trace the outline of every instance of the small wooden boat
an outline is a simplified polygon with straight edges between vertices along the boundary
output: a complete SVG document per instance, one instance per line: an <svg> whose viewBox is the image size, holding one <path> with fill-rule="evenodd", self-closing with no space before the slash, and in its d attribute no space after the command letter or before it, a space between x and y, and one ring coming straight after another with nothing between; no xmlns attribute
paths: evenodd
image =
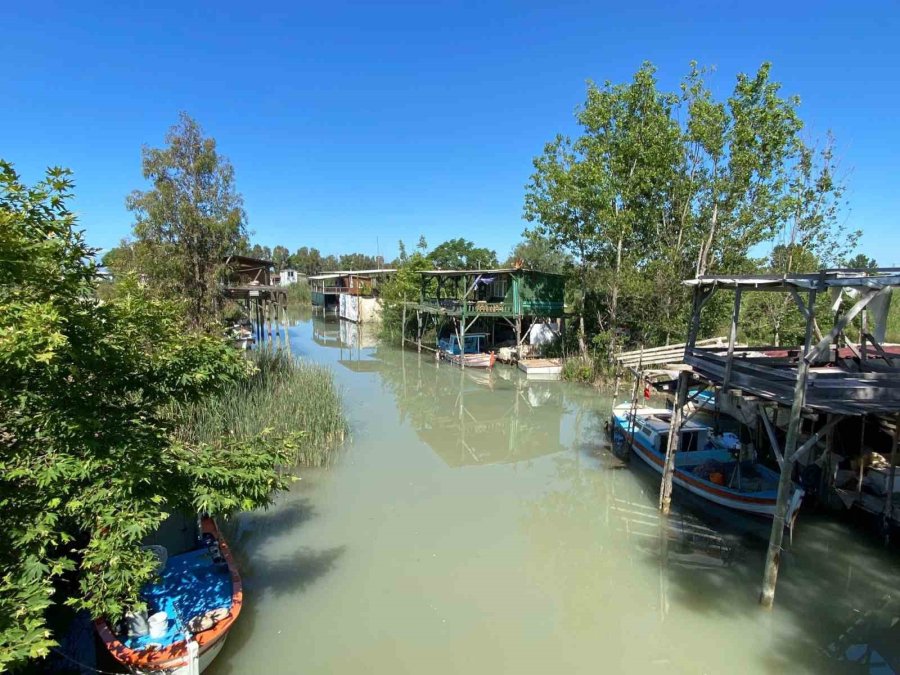
<svg viewBox="0 0 900 675"><path fill-rule="evenodd" d="M96 620L95 625L101 639L114 657L128 668L130 672L142 674L197 675L209 665L222 649L229 631L240 612L242 603L242 583L230 551L211 517L201 519L202 543L195 549L167 559L160 573L161 580L145 588L142 593L148 604L151 614L165 612L165 633L155 638L149 634L129 635L127 630L116 631L105 619Z"/></svg>
<svg viewBox="0 0 900 675"><path fill-rule="evenodd" d="M769 517L773 517L777 499L778 473L752 459L743 459L734 435L714 436L711 427L689 420L682 428L679 448L675 455L673 483L710 502L743 512ZM615 407L613 417L613 441L627 444L639 457L656 471L662 475L672 411L638 406L635 410L627 403ZM796 516L804 493L799 486L793 485L785 522L790 525Z"/></svg>
<svg viewBox="0 0 900 675"><path fill-rule="evenodd" d="M483 333L475 333L464 336L464 349L460 349L459 336L453 335L438 340L438 350L441 357L455 364L469 368L492 368L496 360L496 356L493 352L485 353L481 350L488 336Z"/></svg>
<svg viewBox="0 0 900 675"><path fill-rule="evenodd" d="M461 355L445 354L446 358L452 363L469 368L492 368L497 357L492 353L488 354L482 353L477 354L469 354Z"/></svg>

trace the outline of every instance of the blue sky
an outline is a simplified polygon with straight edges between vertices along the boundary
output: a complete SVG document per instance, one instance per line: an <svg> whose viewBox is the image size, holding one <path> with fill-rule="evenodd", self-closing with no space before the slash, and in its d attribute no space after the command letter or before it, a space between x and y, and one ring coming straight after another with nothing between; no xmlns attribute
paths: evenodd
<svg viewBox="0 0 900 675"><path fill-rule="evenodd" d="M196 117L233 163L255 240L268 245L315 246L325 253L360 251L395 256L399 238L412 245L423 233L431 244L462 235L505 256L523 231L522 202L532 158L555 133L574 131L573 109L583 99L585 79L625 81L645 59L657 64L662 87L675 87L692 59L717 68L712 85L725 95L738 71L754 71L764 59L774 62L773 77L802 99L801 115L813 137L833 129L843 169L848 172L849 225L865 230L860 249L884 264L900 264L900 170L900 3L782 2L478 3L250 3L246 2L4 3L0 8L4 73L0 83L0 156L13 162L28 181L37 180L47 165L64 165L76 171L78 212L90 244L107 248L129 233L132 221L123 201L131 189L142 188L140 146L158 145L181 109Z"/></svg>

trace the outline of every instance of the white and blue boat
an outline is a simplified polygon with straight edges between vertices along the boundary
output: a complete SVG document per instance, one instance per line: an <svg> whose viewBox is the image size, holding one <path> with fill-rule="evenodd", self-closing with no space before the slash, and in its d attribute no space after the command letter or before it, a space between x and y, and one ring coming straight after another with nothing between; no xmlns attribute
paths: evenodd
<svg viewBox="0 0 900 675"><path fill-rule="evenodd" d="M743 457L738 439L732 434L715 435L709 426L690 420L682 426L680 442L676 450L673 483L704 499L721 506L765 517L773 517L776 503L779 474L752 458ZM626 444L633 452L658 473L662 474L672 414L670 410L637 406L626 403L615 407L613 413L613 441ZM804 490L793 484L785 522L791 525L798 513Z"/></svg>

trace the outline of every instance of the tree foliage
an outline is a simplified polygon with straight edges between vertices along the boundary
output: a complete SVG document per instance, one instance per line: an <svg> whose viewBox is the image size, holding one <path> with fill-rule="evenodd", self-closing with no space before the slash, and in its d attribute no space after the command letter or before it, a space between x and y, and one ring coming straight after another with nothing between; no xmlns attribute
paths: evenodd
<svg viewBox="0 0 900 675"><path fill-rule="evenodd" d="M427 258L436 269L450 270L455 269L487 269L498 266L496 252L492 250L475 246L473 242L460 238L444 241L427 254ZM425 240L420 238L420 242Z"/></svg>
<svg viewBox="0 0 900 675"><path fill-rule="evenodd" d="M166 147L160 149L145 147L142 153L143 177L153 185L149 191L134 191L127 199L126 205L135 215L134 235L138 242L155 249L154 259L167 262L162 269L154 265L140 270L158 285L173 283L178 293L188 300L189 315L196 326L205 323L217 312L220 295L219 282L225 257L237 250L246 235L243 202L234 185L234 170L229 161L218 153L215 140L204 136L200 125L185 113L181 113L179 123L169 130L165 139Z"/></svg>
<svg viewBox="0 0 900 675"><path fill-rule="evenodd" d="M588 85L585 103L576 111L581 133L573 138L557 136L534 161L534 171L526 188L524 216L534 226L525 234L570 257L572 281L581 294L577 304L582 354L587 351L586 333L605 358L623 341L629 345L666 343L684 334L689 302L680 282L695 275L769 270L784 273L798 270L798 264L830 264L845 257L859 235L848 231L839 218L844 198L830 136L821 148L803 143L797 97L784 97L766 62L752 75L739 74L730 96L720 101L705 84L706 71L692 64L678 91L660 91L652 64L644 64L627 84ZM712 330L727 310L714 301L706 314ZM774 254L760 262L752 254L765 245Z"/></svg>
<svg viewBox="0 0 900 675"><path fill-rule="evenodd" d="M225 438L215 443L188 443L175 435L181 408L250 375L250 364L218 338L190 329L179 306L153 296L138 284L128 280L114 299L99 303L94 296L96 267L67 205L73 185L68 171L51 169L41 184L24 186L10 164L0 162L0 617L0 671L45 654L54 642L45 622L45 612L56 601L53 585L64 577L80 589L65 602L94 616L118 617L137 602L139 589L154 576L154 561L138 544L173 511L224 513L267 504L273 491L285 487L288 478L277 467L291 458L292 439L258 436L237 440Z"/></svg>

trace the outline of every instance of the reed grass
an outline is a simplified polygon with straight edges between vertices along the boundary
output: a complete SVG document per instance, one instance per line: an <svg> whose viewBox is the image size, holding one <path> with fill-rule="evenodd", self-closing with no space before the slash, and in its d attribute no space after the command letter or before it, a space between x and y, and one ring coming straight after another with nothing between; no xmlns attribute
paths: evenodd
<svg viewBox="0 0 900 675"><path fill-rule="evenodd" d="M311 294L311 289L309 283L306 279L299 279L296 283L292 284L287 287L287 299L289 304L310 305L312 301Z"/></svg>
<svg viewBox="0 0 900 675"><path fill-rule="evenodd" d="M330 370L324 367L296 360L286 349L267 346L249 353L257 369L249 378L185 410L179 432L187 441L213 443L222 438L249 439L265 431L278 436L286 436L300 432L296 460L302 466L326 466L331 462L347 431L341 395Z"/></svg>

